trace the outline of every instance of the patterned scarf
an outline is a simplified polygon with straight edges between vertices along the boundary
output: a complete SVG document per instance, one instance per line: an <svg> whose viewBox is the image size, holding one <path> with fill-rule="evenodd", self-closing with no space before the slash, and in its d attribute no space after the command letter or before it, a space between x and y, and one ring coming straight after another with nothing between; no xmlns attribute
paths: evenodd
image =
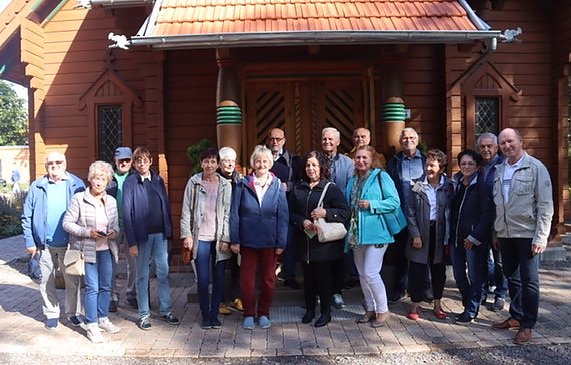
<svg viewBox="0 0 571 365"><path fill-rule="evenodd" d="M354 249L358 245L359 241L359 209L358 202L362 194L364 184L367 180L373 170L369 170L361 177L355 173L356 183L353 185L350 196L350 201L351 215L350 226L348 232L348 241L350 249Z"/></svg>

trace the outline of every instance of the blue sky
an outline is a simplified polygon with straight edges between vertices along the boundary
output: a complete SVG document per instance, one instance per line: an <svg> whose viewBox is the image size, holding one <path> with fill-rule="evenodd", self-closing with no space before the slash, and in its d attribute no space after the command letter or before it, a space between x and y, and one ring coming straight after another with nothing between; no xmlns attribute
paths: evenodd
<svg viewBox="0 0 571 365"><path fill-rule="evenodd" d="M0 11L1 11L9 4L11 0L0 0Z"/></svg>

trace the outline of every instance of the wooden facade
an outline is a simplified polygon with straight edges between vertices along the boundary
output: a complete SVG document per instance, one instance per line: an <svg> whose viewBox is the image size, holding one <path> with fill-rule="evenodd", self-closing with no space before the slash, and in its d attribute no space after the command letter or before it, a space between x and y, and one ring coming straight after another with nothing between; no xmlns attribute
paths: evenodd
<svg viewBox="0 0 571 365"><path fill-rule="evenodd" d="M469 1L480 16L495 30L522 28L521 42L499 43L496 49L482 40L467 44L406 44L322 45L279 47L235 47L224 50L224 55L234 63L243 117L240 139L242 143L241 162L245 166L254 145L262 142L265 131L275 125L285 128L289 149L301 152L318 147L321 127L334 126L343 133L342 149L349 149L352 129L367 125L373 132L373 140L379 150L392 153L383 133L387 130L380 117L383 104L389 97L401 97L411 114L405 125L415 128L428 146L444 149L453 158L462 148L475 147L475 100L479 97L493 97L499 100L499 128L514 127L521 131L527 151L542 160L547 166L553 179L556 210L554 229L569 219L567 148L569 89L569 65L571 58L571 1L506 0L502 1ZM220 60L215 49L186 49L158 50L147 47L134 47L128 50L109 48L108 33L134 35L152 9L149 5L124 8L78 8L73 1L45 1L38 7L29 0L14 0L0 16L0 58L6 67L1 77L29 88L31 178L43 175L43 159L50 150L66 150L69 170L85 178L90 163L99 157L96 110L99 105L121 105L122 144L133 146L146 145L155 155L155 167L168 182L175 228L174 246L178 246L178 222L183 190L191 168L185 152L187 147L205 138L215 143L217 139L216 110L219 94Z"/></svg>

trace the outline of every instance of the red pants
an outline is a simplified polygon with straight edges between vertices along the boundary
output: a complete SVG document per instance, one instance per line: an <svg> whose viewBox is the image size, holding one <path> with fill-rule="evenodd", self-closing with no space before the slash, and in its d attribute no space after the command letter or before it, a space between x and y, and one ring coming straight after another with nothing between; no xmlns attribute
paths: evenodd
<svg viewBox="0 0 571 365"><path fill-rule="evenodd" d="M258 249L241 246L240 249L241 256L240 273L240 293L244 309L243 316L268 316L270 307L272 303L276 278L275 273L277 258L274 248L262 248ZM255 291L256 281L256 272L258 268L259 263L260 287L261 291L256 312L256 295Z"/></svg>

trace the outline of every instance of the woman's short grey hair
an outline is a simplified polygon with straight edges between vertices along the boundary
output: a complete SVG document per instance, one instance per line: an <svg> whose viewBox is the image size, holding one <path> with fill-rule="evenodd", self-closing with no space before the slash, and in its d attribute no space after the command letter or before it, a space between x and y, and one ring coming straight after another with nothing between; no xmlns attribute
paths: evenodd
<svg viewBox="0 0 571 365"><path fill-rule="evenodd" d="M221 160L236 160L237 154L235 150L233 148L229 147L222 147L219 151L219 156Z"/></svg>
<svg viewBox="0 0 571 365"><path fill-rule="evenodd" d="M274 160L273 155L270 149L263 145L257 145L254 149L254 150L250 158L250 163L253 168L254 166L254 162L260 157L266 157L270 162L269 170L273 167Z"/></svg>
<svg viewBox="0 0 571 365"><path fill-rule="evenodd" d="M97 176L104 175L109 183L112 180L114 171L112 167L109 163L102 161L96 161L91 164L89 168L87 180L90 181Z"/></svg>

